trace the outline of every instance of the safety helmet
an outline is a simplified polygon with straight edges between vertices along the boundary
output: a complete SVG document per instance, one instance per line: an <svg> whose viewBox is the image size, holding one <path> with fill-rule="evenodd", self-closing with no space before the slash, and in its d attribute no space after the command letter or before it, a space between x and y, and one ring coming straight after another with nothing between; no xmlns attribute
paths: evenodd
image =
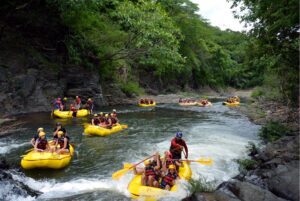
<svg viewBox="0 0 300 201"><path fill-rule="evenodd" d="M176 134L176 138L182 138L182 134L183 136L182 132L177 132Z"/></svg>
<svg viewBox="0 0 300 201"><path fill-rule="evenodd" d="M76 98L79 98L79 96L76 96Z"/></svg>
<svg viewBox="0 0 300 201"><path fill-rule="evenodd" d="M113 116L115 114L112 113L109 115Z"/></svg>
<svg viewBox="0 0 300 201"><path fill-rule="evenodd" d="M89 98L88 97L88 101L91 101L93 99Z"/></svg>
<svg viewBox="0 0 300 201"><path fill-rule="evenodd" d="M116 112L116 109L111 110L114 112Z"/></svg>
<svg viewBox="0 0 300 201"><path fill-rule="evenodd" d="M168 168L171 169L176 169L175 165L171 164L171 166L170 164Z"/></svg>
<svg viewBox="0 0 300 201"><path fill-rule="evenodd" d="M98 114L94 114L94 117L98 117Z"/></svg>
<svg viewBox="0 0 300 201"><path fill-rule="evenodd" d="M63 135L65 133L63 131L59 131L58 130L57 135Z"/></svg>
<svg viewBox="0 0 300 201"><path fill-rule="evenodd" d="M150 165L151 161L149 160L145 160L144 163L145 166Z"/></svg>
<svg viewBox="0 0 300 201"><path fill-rule="evenodd" d="M45 132L40 132L39 135L39 137L45 136L46 135Z"/></svg>
<svg viewBox="0 0 300 201"><path fill-rule="evenodd" d="M67 98L68 97L64 97L63 101L64 99L66 102Z"/></svg>
<svg viewBox="0 0 300 201"><path fill-rule="evenodd" d="M103 112L100 112L100 115L103 115Z"/></svg>
<svg viewBox="0 0 300 201"><path fill-rule="evenodd" d="M45 130L41 127L37 129L37 131L38 133L43 131Z"/></svg>
<svg viewBox="0 0 300 201"><path fill-rule="evenodd" d="M108 117L110 115L106 114L105 113L105 117Z"/></svg>

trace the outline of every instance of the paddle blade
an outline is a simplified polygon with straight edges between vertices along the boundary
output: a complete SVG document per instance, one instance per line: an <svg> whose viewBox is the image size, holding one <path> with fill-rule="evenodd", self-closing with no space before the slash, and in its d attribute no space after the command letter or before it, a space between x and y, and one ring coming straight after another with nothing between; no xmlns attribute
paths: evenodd
<svg viewBox="0 0 300 201"><path fill-rule="evenodd" d="M124 163L123 167L124 169L127 168L127 169L131 168L134 164L128 163Z"/></svg>
<svg viewBox="0 0 300 201"><path fill-rule="evenodd" d="M33 148L26 150L25 153L27 153L34 150L34 148Z"/></svg>
<svg viewBox="0 0 300 201"><path fill-rule="evenodd" d="M112 175L112 179L117 180L119 179L131 169L126 168L124 169L122 169L113 173Z"/></svg>
<svg viewBox="0 0 300 201"><path fill-rule="evenodd" d="M213 161L212 159L208 158L201 158L197 160L194 161L197 162L203 165L212 165Z"/></svg>
<svg viewBox="0 0 300 201"><path fill-rule="evenodd" d="M124 125L126 124L122 125L123 130L124 129L128 128L128 125Z"/></svg>

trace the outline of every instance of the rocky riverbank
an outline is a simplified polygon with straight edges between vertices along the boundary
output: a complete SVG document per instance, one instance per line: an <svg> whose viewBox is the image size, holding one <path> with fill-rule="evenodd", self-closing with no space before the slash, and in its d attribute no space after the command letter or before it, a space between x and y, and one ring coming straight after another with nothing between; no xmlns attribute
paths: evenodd
<svg viewBox="0 0 300 201"><path fill-rule="evenodd" d="M273 102L262 102L256 101L245 107L240 107L239 110L245 113L255 122L261 124L271 121L279 122L288 128L289 128L289 135L281 138L274 142L262 146L257 150L249 154L253 163L252 167L248 168L248 170L241 171L241 173L230 180L219 185L215 191L211 193L207 193L199 192L195 193L190 197L185 199L185 201L288 201L299 201L299 114L299 109L292 109L286 106Z"/></svg>
<svg viewBox="0 0 300 201"><path fill-rule="evenodd" d="M25 198L34 198L41 194L41 193L37 191L30 188L30 187L23 183L14 179L12 173L11 175L11 170L9 166L4 159L0 159L0 181L3 185L1 186L4 186L10 189L1 189L0 192L0 200L16 200L17 196L19 196Z"/></svg>

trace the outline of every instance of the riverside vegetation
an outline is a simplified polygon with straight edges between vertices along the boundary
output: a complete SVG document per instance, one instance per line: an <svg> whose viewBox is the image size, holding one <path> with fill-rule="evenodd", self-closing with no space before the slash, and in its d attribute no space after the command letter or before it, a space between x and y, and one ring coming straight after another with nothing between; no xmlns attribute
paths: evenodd
<svg viewBox="0 0 300 201"><path fill-rule="evenodd" d="M260 135L264 143L268 143L264 149L251 149L257 151L250 159L240 160L242 171L234 180L220 185L214 193L216 200L298 200L299 156L299 131L298 127L299 79L299 2L295 0L281 1L229 0L234 8L240 8L241 12L235 13L238 18L250 25L250 32L244 33L227 30L223 31L210 25L208 21L198 14L198 7L189 0L158 0L154 1L138 0L95 0L91 1L81 0L72 1L46 0L4 0L0 7L0 103L0 115L44 111L50 111L49 103L53 97L64 96L73 96L79 94L86 98L92 95L96 106L125 103L126 98L145 93L156 94L192 90L197 91L206 86L218 90L228 87L241 88L257 87L252 96L265 124ZM211 192L211 188L195 182L194 188Z"/></svg>

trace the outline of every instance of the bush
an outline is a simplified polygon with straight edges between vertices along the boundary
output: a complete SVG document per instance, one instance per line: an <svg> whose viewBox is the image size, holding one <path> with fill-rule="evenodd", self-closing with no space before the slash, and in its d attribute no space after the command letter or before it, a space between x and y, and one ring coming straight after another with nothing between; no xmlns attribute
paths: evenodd
<svg viewBox="0 0 300 201"><path fill-rule="evenodd" d="M263 92L261 88L257 88L252 92L251 97L253 98L257 98L262 96L263 94Z"/></svg>
<svg viewBox="0 0 300 201"><path fill-rule="evenodd" d="M203 177L200 177L198 180L192 179L188 182L192 185L191 186L190 192L194 193L195 192L213 192L215 190L216 186L216 182L214 181L207 181L207 179Z"/></svg>
<svg viewBox="0 0 300 201"><path fill-rule="evenodd" d="M260 129L259 136L264 142L271 142L275 141L284 136L288 134L289 132L288 128L287 128L283 125L277 122L270 121L272 122L269 122Z"/></svg>
<svg viewBox="0 0 300 201"><path fill-rule="evenodd" d="M144 94L145 93L143 88L141 88L137 82L131 81L127 81L129 82L125 82L121 83L121 89L127 96L140 95Z"/></svg>
<svg viewBox="0 0 300 201"><path fill-rule="evenodd" d="M240 172L241 171L246 170L250 170L255 168L257 166L258 162L254 160L250 159L237 159L236 161L239 165Z"/></svg>
<svg viewBox="0 0 300 201"><path fill-rule="evenodd" d="M246 147L247 151L249 156L253 156L257 154L258 152L258 147L254 144L256 143L251 142L250 141Z"/></svg>

